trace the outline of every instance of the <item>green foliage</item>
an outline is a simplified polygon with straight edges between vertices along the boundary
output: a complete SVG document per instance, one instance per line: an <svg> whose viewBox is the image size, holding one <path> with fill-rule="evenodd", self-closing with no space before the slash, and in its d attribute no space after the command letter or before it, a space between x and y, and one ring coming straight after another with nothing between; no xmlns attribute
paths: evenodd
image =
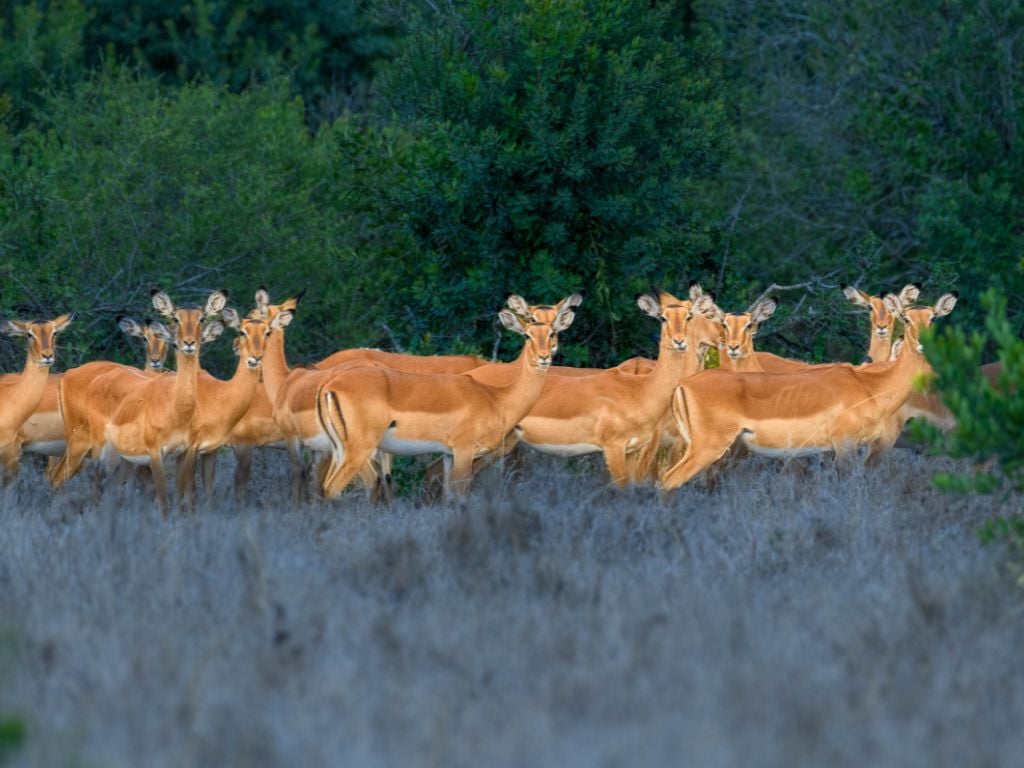
<svg viewBox="0 0 1024 768"><path fill-rule="evenodd" d="M412 125L425 148L392 196L424 255L404 262L394 307L415 306L410 346L429 350L438 331L485 349L502 341L493 314L511 290L537 301L552 301L580 288L588 291L581 325L562 346L569 361L599 363L650 348L651 325L633 306L632 297L655 281L673 290L710 271L714 230L699 202L696 182L716 169L727 133L712 48L702 40L686 41L671 34L668 8L634 0L583 1L525 0L495 5L485 0L469 0L427 10L408 9L408 45L382 78L382 90L395 114Z"/></svg>
<svg viewBox="0 0 1024 768"><path fill-rule="evenodd" d="M0 11L0 122L21 122L40 102L42 92L61 81L76 81L83 75L85 58L83 31L93 15L83 0L18 0Z"/></svg>
<svg viewBox="0 0 1024 768"><path fill-rule="evenodd" d="M18 748L24 743L27 731L24 721L19 718L7 717L9 718L0 718L0 762L4 762L15 753Z"/></svg>
<svg viewBox="0 0 1024 768"><path fill-rule="evenodd" d="M0 13L0 86L24 118L28 110L39 105L39 90L60 85L75 86L103 63L131 62L142 72L157 76L164 84L180 87L199 79L238 91L287 73L294 91L303 97L315 122L337 118L347 108L365 102L369 83L378 62L392 54L396 44L394 29L374 18L361 3L324 0L17 0Z"/></svg>
<svg viewBox="0 0 1024 768"><path fill-rule="evenodd" d="M724 211L740 205L728 278L766 283L804 281L809 273L839 272L838 278L874 291L895 290L907 280L922 280L929 295L955 288L970 297L996 286L1008 297L1009 322L1019 331L1024 325L1024 272L1019 268L1024 246L1024 158L1020 138L1024 122L1024 69L1014 64L1024 56L1024 9L1018 2L963 3L946 0L912 0L902 3L771 0L752 4L733 0L701 0L697 15L720 35L725 53L731 105L738 125L737 149L724 169L717 190L718 204ZM981 324L981 311L969 303L952 320L966 326Z"/></svg>
<svg viewBox="0 0 1024 768"><path fill-rule="evenodd" d="M927 357L935 372L943 400L956 418L956 428L944 434L922 426L918 429L942 450L956 457L970 458L979 466L971 476L943 475L936 479L947 490L977 490L991 493L1005 480L1017 488L1024 488L1024 388L1024 339L1019 338L1008 321L1006 299L991 289L980 300L986 313L985 324L987 335L977 331L969 333L954 327L939 333L927 333L924 338ZM981 367L982 354L991 340L995 345L1001 370Z"/></svg>
<svg viewBox="0 0 1024 768"><path fill-rule="evenodd" d="M41 317L74 308L80 317L62 340L61 361L64 366L103 356L135 361L139 354L115 329L113 319L118 313L146 314L150 286L163 285L182 301L200 299L205 292L223 286L230 289L238 305L246 309L257 286L264 283L277 295L309 287L308 299L289 339L296 358L375 340L367 310L355 296L374 275L359 250L358 205L353 204L359 175L388 177L371 163L387 153L388 136L368 131L355 138L355 129L342 122L311 137L307 130L302 102L289 96L286 83L250 89L240 96L210 85L192 85L165 97L154 81L116 71L83 84L72 93L53 93L45 103L46 122L0 139L0 313ZM20 367L21 344L3 362L3 370ZM231 366L229 345L221 344L221 369Z"/></svg>
<svg viewBox="0 0 1024 768"><path fill-rule="evenodd" d="M979 540L982 544L1005 547L1007 559L1007 567L1019 586L1024 587L1024 515L1019 515L992 518L987 520L979 527L977 532Z"/></svg>

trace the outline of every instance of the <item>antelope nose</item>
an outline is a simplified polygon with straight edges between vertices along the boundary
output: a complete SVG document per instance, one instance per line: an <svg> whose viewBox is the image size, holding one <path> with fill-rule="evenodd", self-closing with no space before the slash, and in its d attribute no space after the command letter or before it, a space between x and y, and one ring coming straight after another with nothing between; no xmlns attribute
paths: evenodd
<svg viewBox="0 0 1024 768"><path fill-rule="evenodd" d="M688 344L686 340L677 340L673 339L672 342L676 350L680 351L684 351L688 348Z"/></svg>
<svg viewBox="0 0 1024 768"><path fill-rule="evenodd" d="M40 364L44 366L49 366L53 364L55 360L54 354L46 354L40 356Z"/></svg>
<svg viewBox="0 0 1024 768"><path fill-rule="evenodd" d="M246 363L250 369L254 369L260 366L262 360L262 356L248 356Z"/></svg>
<svg viewBox="0 0 1024 768"><path fill-rule="evenodd" d="M551 355L546 355L542 356L538 356L538 364L542 367L546 367L550 366L552 359Z"/></svg>
<svg viewBox="0 0 1024 768"><path fill-rule="evenodd" d="M195 341L182 341L182 349L183 353L190 355L196 353L197 345Z"/></svg>
<svg viewBox="0 0 1024 768"><path fill-rule="evenodd" d="M163 360L159 359L151 358L150 361L150 366L155 369L159 369L163 367Z"/></svg>

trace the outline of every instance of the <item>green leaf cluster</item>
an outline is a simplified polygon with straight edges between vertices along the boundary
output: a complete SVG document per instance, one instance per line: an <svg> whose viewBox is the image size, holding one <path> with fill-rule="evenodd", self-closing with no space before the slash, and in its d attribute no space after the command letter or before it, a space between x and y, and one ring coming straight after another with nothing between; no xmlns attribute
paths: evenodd
<svg viewBox="0 0 1024 768"><path fill-rule="evenodd" d="M714 229L700 200L698 182L715 172L728 138L713 47L702 39L685 40L673 32L667 6L624 0L518 0L496 4L483 0L467 0L433 8L410 9L406 47L380 77L384 103L428 147L394 193L394 202L420 251L419 259L406 261L396 303L417 306L409 345L426 350L444 328L464 344L485 348L501 344L492 313L512 290L538 301L549 301L583 289L586 344L562 345L571 362L613 362L639 350L650 351L651 324L634 308L632 297L655 282L673 290L711 271Z"/></svg>
<svg viewBox="0 0 1024 768"><path fill-rule="evenodd" d="M941 332L930 332L923 336L927 357L934 370L942 399L956 419L956 427L945 434L923 426L918 429L944 452L956 457L973 459L976 469L969 475L943 475L936 478L941 487L951 490L977 490L990 493L1005 482L1018 489L1024 489L1024 343L1007 320L1007 299L991 289L982 296L981 305L985 312L985 333L977 330L967 334L962 328L953 327ZM1000 369L981 367L982 353L991 343L995 348Z"/></svg>

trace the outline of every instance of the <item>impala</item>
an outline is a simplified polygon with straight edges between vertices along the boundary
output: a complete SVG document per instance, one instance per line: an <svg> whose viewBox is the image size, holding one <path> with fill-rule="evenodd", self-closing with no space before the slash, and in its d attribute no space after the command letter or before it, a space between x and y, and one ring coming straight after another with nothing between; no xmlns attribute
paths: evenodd
<svg viewBox="0 0 1024 768"><path fill-rule="evenodd" d="M646 468L637 463L640 452L652 442L661 440L660 426L674 388L682 377L695 373L700 365L696 350L703 341L694 335L691 323L696 309L713 300L702 293L700 285L693 283L690 287L689 300L682 300L664 291L637 296L637 302L642 311L662 323L659 353L654 369L645 375L634 375L611 369L586 377L552 378L545 382L542 393L528 415L519 422L521 441L542 452L560 456L575 456L599 452L603 454L613 482L622 487Z"/></svg>
<svg viewBox="0 0 1024 768"><path fill-rule="evenodd" d="M273 405L273 419L280 430L291 465L293 502L297 503L301 500L307 475L307 468L303 460L302 451L305 447L313 454L315 463L320 464L320 481L327 465L319 461L325 458L330 449L329 440L316 413L316 391L334 369L322 370L314 368L289 368L285 353L285 329L290 325L302 296L301 294L274 306L264 303L259 311L267 317L272 332L268 340L263 364L264 380L269 402ZM368 461L359 473L369 494L374 498L380 492L378 473ZM370 360L364 363L356 361L345 365L380 365Z"/></svg>
<svg viewBox="0 0 1024 768"><path fill-rule="evenodd" d="M679 431L689 444L685 456L665 473L660 484L665 491L677 488L714 463L739 439L752 452L784 457L832 451L842 460L859 445L894 440L899 428L897 414L913 390L914 380L929 369L920 347L919 332L936 318L949 314L957 302L957 293L943 295L933 307L907 309L896 295L883 295L887 310L906 323L904 351L895 362L883 362L857 367L845 364L835 364L796 373L738 373L721 369L705 371L680 383L673 396L672 407Z"/></svg>
<svg viewBox="0 0 1024 768"><path fill-rule="evenodd" d="M21 431L25 423L38 408L43 396L50 369L55 360L55 340L57 335L66 329L73 319L73 312L45 322L26 322L15 320L0 321L0 332L10 336L28 338L28 346L26 363L21 375L7 376L0 380L0 460L3 464L3 484L5 489L17 475L23 438Z"/></svg>
<svg viewBox="0 0 1024 768"><path fill-rule="evenodd" d="M269 444L271 438L284 443L292 465L293 499L301 497L307 470L301 456L302 447L308 449L316 456L325 458L329 450L328 439L316 414L316 391L332 370L342 365L380 365L405 372L452 374L466 372L487 364L484 360L470 355L419 356L368 349L354 349L337 352L310 368L289 369L284 350L284 330L291 321L301 296L271 307L266 289L261 287L256 296L257 308L250 316L259 316L271 320L284 310L285 314L270 338L264 365L265 397L258 393L250 410L241 421L231 441L240 460L236 472L236 494L241 494L247 481L253 446ZM389 496L389 459L383 455L379 458L384 470L380 474L369 464L361 474L368 491L375 499L382 492ZM272 417L276 433L270 429L267 417ZM323 463L320 475L327 467ZM378 479L386 481L378 486Z"/></svg>
<svg viewBox="0 0 1024 768"><path fill-rule="evenodd" d="M868 356L872 362L880 362L890 360L893 343L896 317L888 310L884 301L885 292L878 296L873 296L847 284L841 284L840 288L848 300L855 305L870 310L870 338ZM903 305L910 305L918 299L922 283L906 284L899 294L899 299Z"/></svg>
<svg viewBox="0 0 1024 768"><path fill-rule="evenodd" d="M165 456L178 454L188 449L191 423L196 413L199 370L199 356L202 344L215 340L224 330L221 321L209 319L225 309L227 294L223 291L216 291L209 296L204 308L176 308L166 293L153 291L153 306L165 317L174 321L173 333L161 324L156 330L175 347L176 373L148 378L131 369L129 377L135 377L135 385L127 392L109 419L100 413L101 424L91 418L90 428L94 435L102 427L105 440L104 455L115 453L133 464L148 466L152 473L157 502L165 519L168 512L169 502L164 460ZM118 378L119 371L115 374L106 374L91 385L91 391L102 387L105 378ZM187 481L179 472L179 489L183 489Z"/></svg>
<svg viewBox="0 0 1024 768"><path fill-rule="evenodd" d="M260 387L260 376L266 341L272 332L268 321L257 319L241 319L236 311L226 307L221 313L222 322L239 333L233 345L239 359L234 376L228 381L220 381L204 371L200 371L197 383L195 412L189 425L188 445L178 466L178 482L179 498L191 505L195 490L195 459L199 457L207 501L212 498L217 452L220 447L228 443L235 427L250 408L256 393Z"/></svg>
<svg viewBox="0 0 1024 768"><path fill-rule="evenodd" d="M63 455L66 449L64 425L59 406L59 387L65 373L51 373L47 380L41 401L35 412L26 420L21 429L22 451L47 456L50 460L48 472L52 471L57 459ZM122 331L131 336L142 338L146 344L145 371L156 372L162 370L168 351L168 345L150 329L131 318L118 317L117 322ZM96 368L102 368L102 363L95 363Z"/></svg>
<svg viewBox="0 0 1024 768"><path fill-rule="evenodd" d="M484 380L499 367L496 363L461 374L429 374L405 372L383 367L351 366L338 370L317 392L318 414L331 442L331 465L324 479L323 492L326 499L339 495L379 448L390 453L406 455L441 452L446 455L445 495L464 493L470 480L474 458L498 451L538 398L558 345L558 335L571 325L580 297L574 295L560 303L550 322L527 320L506 308L498 312L502 325L526 339L510 380L505 368L497 375L507 381L492 385Z"/></svg>
<svg viewBox="0 0 1024 768"><path fill-rule="evenodd" d="M195 411L200 346L220 336L224 325L210 317L222 311L228 299L224 291L216 291L210 295L203 309L176 308L165 292L154 290L152 296L154 307L163 315L174 322L173 331L158 321L150 324L153 331L174 347L177 371L154 376L130 367L113 364L97 376L72 376L81 368L66 375L60 389L61 406L65 419L67 451L50 477L54 486L59 487L77 472L86 456L111 459L117 455L138 466L148 466L152 473L157 502L165 518L169 504L163 459L167 455L179 453L187 447L188 428Z"/></svg>

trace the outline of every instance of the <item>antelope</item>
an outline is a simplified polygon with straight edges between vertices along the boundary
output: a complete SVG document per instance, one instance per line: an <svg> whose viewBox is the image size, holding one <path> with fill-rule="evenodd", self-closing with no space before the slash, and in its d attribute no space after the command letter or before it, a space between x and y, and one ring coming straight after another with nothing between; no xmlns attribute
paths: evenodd
<svg viewBox="0 0 1024 768"><path fill-rule="evenodd" d="M223 310L227 299L226 291L213 291L202 309L176 308L166 293L154 289L152 296L154 307L164 316L174 321L173 331L155 320L149 327L175 348L176 372L153 376L129 367L116 365L91 378L73 379L70 371L61 384L61 404L66 421L67 451L51 478L56 488L75 474L87 454L109 460L118 455L132 464L150 467L157 501L163 517L167 517L169 503L163 457L181 452L188 446L188 429L196 407L196 393L199 367L198 358L201 345L217 338L223 330L223 323L210 318ZM69 406L75 416L68 420ZM79 421L84 412L85 426Z"/></svg>
<svg viewBox="0 0 1024 768"><path fill-rule="evenodd" d="M39 406L21 428L22 451L49 457L51 463L48 472L52 469L56 460L64 454L66 448L64 426L59 406L59 387L65 373L50 373ZM167 344L146 326L131 318L117 317L119 328L128 335L142 338L146 344L146 355L144 363L144 371L155 372L162 370L168 351Z"/></svg>
<svg viewBox="0 0 1024 768"><path fill-rule="evenodd" d="M558 346L558 335L569 328L575 316L572 308L583 299L575 294L562 301L549 320L526 320L507 308L499 311L499 320L506 329L526 337L522 350L509 378L508 369L495 364L481 367L462 374L429 374L400 371L384 367L350 366L337 371L317 392L317 412L331 443L331 464L323 481L323 495L330 500L342 492L378 448L393 454L410 455L439 452L445 454L445 494L449 497L464 494L470 482L474 459L498 451L539 397ZM486 382L496 372L502 383Z"/></svg>
<svg viewBox="0 0 1024 768"><path fill-rule="evenodd" d="M216 291L209 296L204 308L176 308L167 294L155 290L152 295L154 307L165 317L175 322L173 333L162 324L156 329L175 349L176 372L148 379L132 370L137 382L121 401L109 419L104 419L104 455L115 453L133 464L149 466L152 473L155 493L162 515L167 518L169 504L164 457L185 452L189 445L191 423L196 413L199 370L199 357L202 344L211 342L224 331L223 323L210 319L224 310L227 299L226 291ZM184 490L188 482L183 471L178 477L179 491ZM101 383L102 378L93 383L91 390ZM94 433L99 425L92 423L90 427Z"/></svg>
<svg viewBox="0 0 1024 768"><path fill-rule="evenodd" d="M240 423L231 443L240 459L236 473L236 495L243 491L251 461L251 451L257 439L269 440L279 434L286 447L292 467L293 500L301 498L306 469L300 456L303 447L324 458L329 450L328 440L316 415L316 390L331 371L343 365L377 365L408 372L448 374L463 373L486 364L482 359L470 355L419 356L368 349L342 350L309 368L289 369L284 351L284 329L289 325L302 295L275 307L270 305L266 289L261 287L256 293L257 308L250 316L261 316L271 320L285 312L269 340L264 367L266 399L258 393L250 410ZM381 490L389 494L389 486L377 487L378 473L368 464L361 474L370 496L377 498ZM389 476L389 460L381 456L384 478ZM269 414L278 433L272 433L267 420Z"/></svg>
<svg viewBox="0 0 1024 768"><path fill-rule="evenodd" d="M273 404L273 417L282 435L291 465L293 502L297 503L302 500L304 482L307 478L306 467L302 459L302 449L307 447L318 459L330 450L329 441L316 414L316 389L328 376L330 372L309 368L290 369L286 361L284 341L285 330L291 323L303 295L299 295L274 306L263 303L261 312L266 314L272 332L267 344L263 365L265 386L269 401ZM369 495L376 495L378 488L378 474L368 461L359 471ZM347 365L360 365L357 361Z"/></svg>
<svg viewBox="0 0 1024 768"><path fill-rule="evenodd" d="M147 319L143 325L131 318L117 317L118 326L125 334L143 339L146 343L146 359L143 371L111 361L92 361L69 371L59 380L58 405L62 421L64 450L59 459L47 469L52 488L57 490L78 473L87 457L100 458L105 442L105 424L128 393L138 385L141 379L162 375L167 354L173 343L173 335L162 323ZM167 295L155 290L150 295L155 305L164 306Z"/></svg>
<svg viewBox="0 0 1024 768"><path fill-rule="evenodd" d="M870 313L870 338L868 356L872 362L890 361L893 344L896 317L888 310L884 301L885 293L873 296L843 282L840 287L847 299L854 305L868 309ZM904 286L898 296L903 305L910 305L918 299L922 283L912 283Z"/></svg>
<svg viewBox="0 0 1024 768"><path fill-rule="evenodd" d="M555 378L574 378L592 376L613 369L625 374L644 375L654 369L655 362L643 357L632 357L611 369L585 368L553 365L549 368L545 386L555 386ZM581 294L575 294L557 305L529 305L518 295L510 296L506 305L524 321L550 323L560 311L577 306L582 302ZM521 460L521 453L518 449L518 438L513 435L503 443L502 451L494 451L475 460L473 468L474 475L484 467L499 459L511 456L517 466ZM424 497L429 498L433 495L428 487L443 482L444 468L443 458L433 462L426 467L423 479ZM515 373L515 363L499 365L490 369L491 373L481 374L486 383L503 383Z"/></svg>
<svg viewBox="0 0 1024 768"><path fill-rule="evenodd" d="M212 499L217 453L220 447L228 443L237 424L251 407L256 393L260 388L260 376L266 341L272 331L268 322L261 319L242 319L234 309L226 308L220 313L225 326L239 332L233 344L238 360L235 374L229 381L221 381L200 369L197 381L195 412L189 425L188 444L178 464L178 479L179 497L191 505L195 490L195 459L199 457L207 501Z"/></svg>
<svg viewBox="0 0 1024 768"><path fill-rule="evenodd" d="M661 440L660 425L673 390L681 378L696 372L700 365L696 350L704 340L695 336L691 324L696 308L713 301L702 292L698 283L690 285L689 300L682 300L665 291L639 295L636 300L641 311L662 323L658 357L654 369L645 375L634 375L611 369L590 376L547 379L537 402L519 423L519 439L542 453L567 457L599 452L603 454L613 482L620 487L637 480L642 469L641 451L650 444Z"/></svg>
<svg viewBox="0 0 1024 768"><path fill-rule="evenodd" d="M15 320L6 320L0 323L0 332L10 336L28 338L28 345L26 362L21 375L7 376L0 380L0 460L3 464L3 488L7 487L17 476L22 445L24 437L21 432L25 423L38 408L43 397L50 369L55 360L56 336L65 330L72 321L74 314L70 313L45 322L27 322Z"/></svg>
<svg viewBox="0 0 1024 768"><path fill-rule="evenodd" d="M896 362L881 362L858 367L847 364L835 364L796 373L740 373L718 369L705 371L681 382L673 394L672 409L679 430L689 444L686 455L665 473L660 484L665 491L679 487L718 460L738 438L751 452L783 457L833 451L840 461L850 456L857 445L893 441L899 429L898 412L912 392L914 380L929 369L920 345L920 332L936 318L950 314L957 301L956 292L941 296L933 307L906 308L898 296L889 293L882 297L888 311L904 322L906 345Z"/></svg>

